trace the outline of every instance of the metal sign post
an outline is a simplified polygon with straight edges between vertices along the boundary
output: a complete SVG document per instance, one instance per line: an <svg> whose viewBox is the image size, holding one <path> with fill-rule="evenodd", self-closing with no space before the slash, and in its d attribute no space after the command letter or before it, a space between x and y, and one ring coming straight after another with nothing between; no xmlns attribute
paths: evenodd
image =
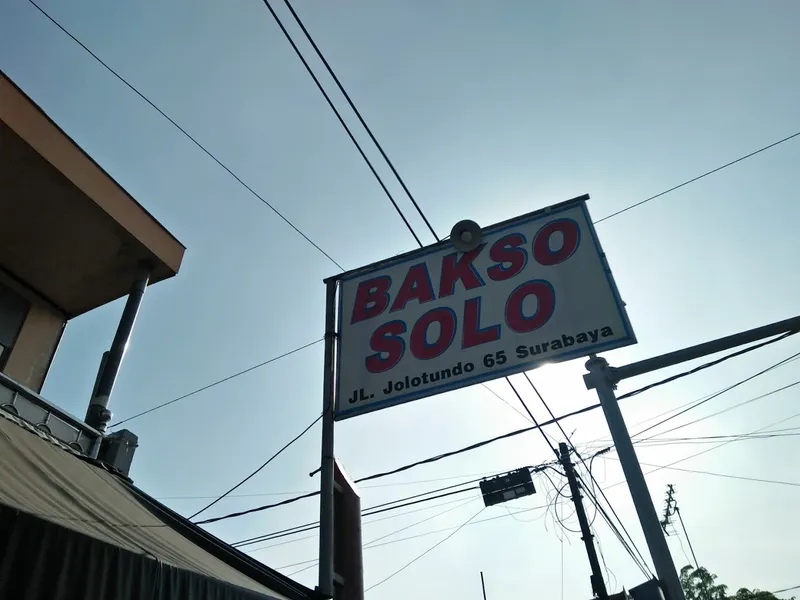
<svg viewBox="0 0 800 600"><path fill-rule="evenodd" d="M461 221L453 228L450 239L327 278L321 468L319 593L331 598L334 594L334 422L529 370L541 364L582 358L592 353L633 345L637 341L586 206L588 194L483 228L471 221Z"/></svg>
<svg viewBox="0 0 800 600"><path fill-rule="evenodd" d="M662 530L627 428L617 402L614 390L617 384L624 379L637 376L775 336L794 334L800 331L800 316L781 321L626 365L618 368L610 367L605 359L592 355L586 366L590 373L583 375L587 389L595 389L605 415L651 555L657 575L665 589L667 600L684 600L684 594Z"/></svg>
<svg viewBox="0 0 800 600"><path fill-rule="evenodd" d="M326 312L324 362L323 395L320 501L319 592L325 596L332 598L334 590L334 472L335 465L334 450L334 365L336 345L335 310L337 280L326 280Z"/></svg>
<svg viewBox="0 0 800 600"><path fill-rule="evenodd" d="M661 526L629 434L614 393L614 386L608 372L608 362L602 358L594 356L585 364L590 373L584 377L588 389L596 389L633 501L654 565L656 573L666 590L667 600L685 600L680 581L665 538L662 533Z"/></svg>

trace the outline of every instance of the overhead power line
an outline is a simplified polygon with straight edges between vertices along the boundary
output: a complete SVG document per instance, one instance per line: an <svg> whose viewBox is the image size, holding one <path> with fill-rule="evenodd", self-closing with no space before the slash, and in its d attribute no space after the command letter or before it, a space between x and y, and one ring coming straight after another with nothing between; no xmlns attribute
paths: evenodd
<svg viewBox="0 0 800 600"><path fill-rule="evenodd" d="M792 487L799 487L800 483L756 478L718 473L710 471L686 469L682 468L676 468L666 465L656 465L649 463L642 463L643 466L655 467L658 469L666 469L695 474L739 480L761 483L781 485ZM529 508L513 511L512 515L506 514L501 515L475 522L474 524L495 520L495 519L508 517L518 513L528 512L533 510L546 509L548 506L540 506ZM441 532L452 530L454 528L445 528L430 531L393 541L387 543L398 543L404 541L426 536ZM463 502L460 499L447 502L437 506L443 506L447 504ZM282 543L269 546L262 548L257 548L250 551L256 551L267 548L282 545ZM607 487L615 487L623 482L620 482ZM418 511L411 511L398 516L402 516ZM306 564L306 561L297 564ZM301 530L296 533L302 533ZM289 567L295 565L286 565ZM238 546L238 543L233 545Z"/></svg>
<svg viewBox="0 0 800 600"><path fill-rule="evenodd" d="M263 0L267 9L307 71L332 111L365 162L376 180L415 240L419 245L423 245L413 228L406 218L396 201L355 137L307 61L301 52L268 0Z"/></svg>
<svg viewBox="0 0 800 600"><path fill-rule="evenodd" d="M410 223L358 142L311 67L268 0L263 0L267 9L307 71L332 111L383 190L389 201L421 249L425 245ZM436 241L441 241L441 239L422 210L401 176L366 122L336 74L288 0L283 0L308 41L332 78L354 113L387 164L421 218ZM511 405L483 383L483 386L505 403ZM511 385L510 379L505 377L506 381Z"/></svg>
<svg viewBox="0 0 800 600"><path fill-rule="evenodd" d="M487 478L486 477L443 487L373 506L362 510L361 517L368 517L394 510L466 492L480 490L474 484ZM231 546L240 547L266 541L319 528L319 520L308 523L252 537L232 543ZM547 465L540 465L533 467L525 467L535 472L542 472ZM493 478L503 474L508 471L492 474ZM449 491L469 484L470 487Z"/></svg>
<svg viewBox="0 0 800 600"><path fill-rule="evenodd" d="M320 414L316 419L309 424L306 428L281 448L252 472L227 491L190 516L189 519L193 519L210 508L251 479L262 470L287 449L302 437L317 423L323 418Z"/></svg>
<svg viewBox="0 0 800 600"><path fill-rule="evenodd" d="M646 463L642 463L643 465L657 468L697 474L701 474L723 478L739 480L751 482L780 485L791 487L800 487L800 482L793 482L761 478L757 478L712 472L700 470L692 470L665 465L665 466Z"/></svg>
<svg viewBox="0 0 800 600"><path fill-rule="evenodd" d="M289 356L320 343L324 340L321 338L274 357L255 365L225 377L173 399L141 412L121 420L111 426L118 427L123 423L128 422L185 399L207 390L245 374Z"/></svg>
<svg viewBox="0 0 800 600"><path fill-rule="evenodd" d="M362 549L369 549L379 542L385 539L429 521L461 508L477 500L476 498L470 498L466 500L459 499L458 504L441 511L391 532L383 535L368 542L363 544ZM302 565L308 565L303 569L294 572L292 576L308 569L312 568L318 564L319 560L315 558L275 568L280 570Z"/></svg>
<svg viewBox="0 0 800 600"><path fill-rule="evenodd" d="M436 240L440 239L389 158L365 121L336 74L288 0L284 0L284 2L307 39L365 130L407 195L417 211ZM594 224L600 223L638 207L725 169L800 136L799 131L769 144L681 183L610 214L597 220ZM265 0L265 4L270 4Z"/></svg>
<svg viewBox="0 0 800 600"><path fill-rule="evenodd" d="M464 479L491 476L499 471L492 471L454 476L446 476L433 479L420 480L359 486L359 490L395 487L410 485L418 485L428 483L438 483L449 480ZM304 490L302 491L268 492L244 494L229 494L226 498L260 497L297 495L311 492L314 490ZM200 495L196 496L159 496L155 498L158 500L188 500L211 499L216 498L218 495Z"/></svg>
<svg viewBox="0 0 800 600"><path fill-rule="evenodd" d="M621 395L617 399L619 400L631 397L652 389L688 376L709 368L716 366L731 359L783 340L788 337L796 335L799 331L789 331L766 341L735 351L715 360L699 365L699 366L644 386L640 388ZM791 360L800 355L800 352L776 365L771 366L767 371L776 368L782 364ZM731 387L717 393L718 395L734 388ZM737 386L744 382L739 382L733 387ZM755 377L763 373L758 373Z"/></svg>
<svg viewBox="0 0 800 600"><path fill-rule="evenodd" d="M322 53L295 10L289 0L283 0L308 41L323 64L349 105L355 115L388 166L424 222L430 232L437 241L440 240L432 226L420 208L417 202L379 142L357 108L336 74Z"/></svg>
<svg viewBox="0 0 800 600"><path fill-rule="evenodd" d="M661 436L695 424L716 416L723 414L740 407L768 397L796 386L800 384L800 380L789 384L760 395L741 402L734 405L697 419L679 425L653 435L640 441L654 440L657 436Z"/></svg>
<svg viewBox="0 0 800 600"><path fill-rule="evenodd" d="M572 451L579 459L588 473L594 485L607 504L611 512L616 519L628 539L629 543L624 543L625 548L630 552L635 562L639 563L631 550L633 548L642 564L647 565L641 552L628 532L624 524L583 458L572 445L568 435L559 421L555 422L564 438L565 442L570 446ZM526 380L552 419L557 419L542 395L536 387L529 375L527 372L523 373ZM595 506L600 511L600 506L595 497ZM551 447L558 458L559 454L551 444ZM604 516L611 526L609 515ZM619 538L621 539L621 534L617 533Z"/></svg>
<svg viewBox="0 0 800 600"><path fill-rule="evenodd" d="M740 440L741 439L732 439L723 442L712 447L692 454L671 462L666 465L658 466L643 474L648 475L664 469L672 468L675 465L705 454ZM800 411L790 416L771 423L755 430L749 433L759 433L773 427L790 420L800 417ZM624 479L613 484L606 486L608 489L625 483ZM614 447L608 447L595 454L606 452Z"/></svg>
<svg viewBox="0 0 800 600"><path fill-rule="evenodd" d="M594 222L594 224L598 224L665 195L720 171L788 141L800 136L800 132L796 132L781 139L758 149L727 163L713 169L659 193L610 214Z"/></svg>
<svg viewBox="0 0 800 600"><path fill-rule="evenodd" d="M582 487L588 499L596 508L607 525L645 577L649 579L654 576L642 554L634 544L630 535L625 529L621 521L617 518L631 544L628 543L614 523L597 498L584 482Z"/></svg>
<svg viewBox="0 0 800 600"><path fill-rule="evenodd" d="M391 470L356 479L354 483L359 483L385 477L409 470L425 464L430 464L450 457L477 449L490 444L557 423L567 418L588 412L601 406L597 403L549 420L533 426L513 431L478 442L453 451L447 452L402 466ZM651 389L657 385L664 385L680 377L697 372L709 366L717 365L729 359L762 347L762 345L757 345L733 353L679 375L645 387L620 397L620 399L633 396L643 391ZM203 524L215 522L269 509L284 505L319 494L319 492L313 492L275 503L206 520L197 524Z"/></svg>
<svg viewBox="0 0 800 600"><path fill-rule="evenodd" d="M749 440L757 440L790 437L799 437L800 433L796 428L792 428L793 433L774 433L752 434L738 434L724 435L704 436L677 438L650 438L636 442L641 447L657 447L673 445L699 444L716 443L726 440L742 441Z"/></svg>
<svg viewBox="0 0 800 600"><path fill-rule="evenodd" d="M172 118L104 61L88 47L43 9L33 0L28 0L35 8L88 53L109 72L155 110L178 130L198 148L223 169L251 194L265 205L315 249L341 270L345 271L342 266L307 235L303 232L272 204L245 182L224 163L211 152Z"/></svg>
<svg viewBox="0 0 800 600"><path fill-rule="evenodd" d="M475 491L480 488L474 486L471 487L447 492L428 497L401 503L382 507L375 510L369 509L362 511L362 517L368 517L440 499ZM258 543L317 529L319 526L319 522L315 522L263 535L233 543L232 546L241 547L255 543ZM258 508L248 511L246 511L242 514L250 514L264 509ZM221 519L211 519L207 522L214 522Z"/></svg>
<svg viewBox="0 0 800 600"><path fill-rule="evenodd" d="M668 422L734 389L791 361L795 358L800 356L800 351L788 358L778 362L770 366L715 393L676 413L671 415L633 435L633 439ZM790 335L794 335L797 332L790 332L780 337L751 348L752 349L761 347L766 344L781 340ZM668 431L673 431L681 427L677 427Z"/></svg>
<svg viewBox="0 0 800 600"><path fill-rule="evenodd" d="M794 482L761 478L757 478L720 473L701 470L695 470L676 467L669 465L660 465L644 462L639 463L644 466L657 468L659 470L663 469L694 474L699 474L722 478L752 482L779 485L790 487L800 487L800 482ZM610 459L619 460L617 457L609 456Z"/></svg>
<svg viewBox="0 0 800 600"><path fill-rule="evenodd" d="M392 573L388 576L367 588L365 589L365 593L381 585L397 575L406 569L429 553L452 537L471 522L485 510L485 507L481 507L481 509L447 536Z"/></svg>
<svg viewBox="0 0 800 600"><path fill-rule="evenodd" d="M712 397L718 397L721 392L725 392L731 390L731 385L726 387L678 406L645 419L630 427L632 429L668 415L673 414L687 407L695 405ZM686 424L686 425L695 423L729 411L752 402L769 396L773 394L793 386L795 384L793 384L777 389L728 407L710 415ZM780 362L779 366L784 366L799 359L797 356ZM659 433L656 435L660 436L685 426L685 424ZM602 438L604 439L594 441L589 445L595 445L601 442L610 443L610 438ZM646 439L653 439L655 436Z"/></svg>
<svg viewBox="0 0 800 600"><path fill-rule="evenodd" d="M110 73L149 105L259 200L266 205L309 243L341 270L345 270L342 266L300 230L272 205L242 180L229 168L137 88L104 61L79 39L69 31L33 0L28 0L36 9L76 43ZM418 212L435 238L439 239L420 207L360 113L338 78L291 5L287 2L288 7L347 101ZM800 131L739 158L600 219L595 224L602 222L687 185L799 136ZM304 58L268 2L264 2L308 71L358 148L360 147ZM364 159L368 164L417 242L422 245L418 237L364 154L360 151ZM126 422L154 411L209 388L202 388L180 397L123 420ZM222 383L247 372L246 370L212 383L209 387ZM121 421L111 427L121 425ZM257 367L272 361L266 361Z"/></svg>
<svg viewBox="0 0 800 600"><path fill-rule="evenodd" d="M798 589L800 589L800 585L795 586L782 589L781 589L771 592L773 595L784 592L791 591Z"/></svg>
<svg viewBox="0 0 800 600"><path fill-rule="evenodd" d="M362 525L367 525L388 520L401 518L413 514L455 504L463 505L476 499L477 498L468 498L466 501L462 498L453 498L440 503L418 507L411 510L395 514L389 514L373 519L362 521ZM275 543L248 549L250 553L289 544L316 537L313 533L312 535L282 541ZM309 531L314 531L318 528L318 524L313 527L309 527L302 531L296 531L297 534ZM271 537L263 541L271 541Z"/></svg>
<svg viewBox="0 0 800 600"><path fill-rule="evenodd" d="M209 524L255 513L292 503L299 500L316 496L320 494L320 491L311 493L293 498L282 502L258 507L196 522L197 525ZM369 516L418 504L471 491L478 489L473 487L447 492L439 495L423 498L400 504L385 507L369 512L362 512L362 516ZM309 524L308 528L317 528L318 522L313 525Z"/></svg>

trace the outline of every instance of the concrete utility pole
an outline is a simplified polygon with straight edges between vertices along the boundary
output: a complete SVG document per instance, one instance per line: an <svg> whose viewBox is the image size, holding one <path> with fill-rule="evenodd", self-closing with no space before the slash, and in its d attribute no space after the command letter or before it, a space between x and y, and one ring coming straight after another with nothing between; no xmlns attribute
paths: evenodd
<svg viewBox="0 0 800 600"><path fill-rule="evenodd" d="M584 508L580 491L580 487L575 474L573 465L570 460L568 444L562 442L559 445L560 461L564 469L570 489L572 499L575 506L583 540L586 548L592 572L590 579L593 593L602 600L606 600L608 595L595 548L587 517Z"/></svg>

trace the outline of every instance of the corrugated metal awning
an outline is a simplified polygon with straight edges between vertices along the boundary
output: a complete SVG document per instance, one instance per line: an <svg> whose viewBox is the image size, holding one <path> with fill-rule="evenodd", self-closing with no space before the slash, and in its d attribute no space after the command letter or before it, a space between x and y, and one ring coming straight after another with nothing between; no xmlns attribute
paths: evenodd
<svg viewBox="0 0 800 600"><path fill-rule="evenodd" d="M287 600L314 595L281 594L256 581L191 541L172 527L176 514L166 515L163 519L142 501L138 491L120 477L81 458L46 434L34 430L0 409L0 505L59 526L144 558L149 557L170 566L261 594L270 599ZM0 561L6 553L0 538ZM239 597L234 594L226 597L233 600ZM218 540L219 545L228 546Z"/></svg>

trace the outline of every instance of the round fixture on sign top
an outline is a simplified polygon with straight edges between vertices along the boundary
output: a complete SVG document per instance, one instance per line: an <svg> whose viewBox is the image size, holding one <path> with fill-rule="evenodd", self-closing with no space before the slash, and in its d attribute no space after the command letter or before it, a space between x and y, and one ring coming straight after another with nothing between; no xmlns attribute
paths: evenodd
<svg viewBox="0 0 800 600"><path fill-rule="evenodd" d="M455 224L451 231L450 238L453 245L459 252L467 252L472 250L480 245L482 238L480 226L475 222L471 220L463 220Z"/></svg>

